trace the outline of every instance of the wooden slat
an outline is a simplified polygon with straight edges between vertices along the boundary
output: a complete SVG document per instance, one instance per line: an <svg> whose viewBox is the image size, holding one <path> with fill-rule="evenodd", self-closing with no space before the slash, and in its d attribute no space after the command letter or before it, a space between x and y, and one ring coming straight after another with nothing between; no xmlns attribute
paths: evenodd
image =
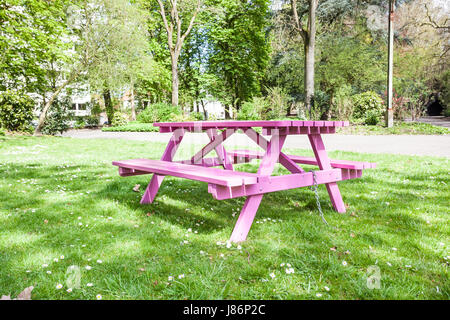
<svg viewBox="0 0 450 320"><path fill-rule="evenodd" d="M227 186L236 186L248 184L253 184L257 182L257 174L252 173L242 172L197 166L159 160L141 159L130 159L132 160L114 161L112 164L121 168L132 169L144 172L155 173L161 175L167 175L215 184Z"/></svg>
<svg viewBox="0 0 450 320"><path fill-rule="evenodd" d="M336 160L330 159L332 168L353 169L367 169L376 167L376 163L362 162L343 160ZM263 153L257 151L247 150L236 150L234 151L228 151L229 155L244 158L255 159L255 158L259 159L263 157ZM291 160L297 163L312 165L317 165L317 160L313 157L308 157L292 155L287 155Z"/></svg>

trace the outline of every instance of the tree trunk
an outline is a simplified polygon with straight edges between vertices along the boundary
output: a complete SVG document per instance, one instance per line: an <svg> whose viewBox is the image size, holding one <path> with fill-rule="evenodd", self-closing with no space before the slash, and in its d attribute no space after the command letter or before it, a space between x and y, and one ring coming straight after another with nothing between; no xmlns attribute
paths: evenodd
<svg viewBox="0 0 450 320"><path fill-rule="evenodd" d="M111 125L112 120L114 116L114 109L112 105L111 95L109 89L105 89L103 92L103 96L104 100L105 108L107 116L108 124Z"/></svg>
<svg viewBox="0 0 450 320"><path fill-rule="evenodd" d="M179 97L178 90L179 86L178 69L178 59L172 55L172 97L171 102L172 100L172 105L177 106L178 106L179 103L178 98Z"/></svg>
<svg viewBox="0 0 450 320"><path fill-rule="evenodd" d="M39 117L39 121L34 133L35 136L40 135L46 119L47 114L53 102L64 88L75 79L79 75L79 71L74 71L69 77L52 95L45 105Z"/></svg>
<svg viewBox="0 0 450 320"><path fill-rule="evenodd" d="M135 101L134 92L134 85L132 84L130 93L131 113L131 117L132 121L135 121L136 119L136 115L135 104L134 99Z"/></svg>
<svg viewBox="0 0 450 320"><path fill-rule="evenodd" d="M315 63L315 42L316 28L315 24L316 10L317 3L316 0L310 0L309 3L308 28L307 34L304 40L305 58L305 72L304 79L305 101L305 107L309 112L311 117L311 112L314 105L314 85Z"/></svg>

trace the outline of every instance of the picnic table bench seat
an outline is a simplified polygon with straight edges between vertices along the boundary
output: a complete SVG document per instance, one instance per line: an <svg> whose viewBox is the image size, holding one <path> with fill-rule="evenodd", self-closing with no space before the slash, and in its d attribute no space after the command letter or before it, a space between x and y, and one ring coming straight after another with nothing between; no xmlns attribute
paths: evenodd
<svg viewBox="0 0 450 320"><path fill-rule="evenodd" d="M336 160L330 159L331 167L335 168L346 169L359 170L372 168L376 168L376 163L363 162L344 160ZM252 150L235 150L233 151L228 151L229 155L235 157L234 162L239 163L240 161L247 162L253 159L261 159L264 157L264 153ZM288 155L288 157L296 163L311 165L317 165L317 161L315 157L309 157L293 155Z"/></svg>
<svg viewBox="0 0 450 320"><path fill-rule="evenodd" d="M169 162L161 160L141 159L129 159L131 160L115 161L112 164L119 167L119 174L122 176L126 176L144 174L155 173L161 175L167 175L215 184L229 187L253 184L257 183L258 175L254 173L242 172L218 169L218 168L196 166L175 162Z"/></svg>

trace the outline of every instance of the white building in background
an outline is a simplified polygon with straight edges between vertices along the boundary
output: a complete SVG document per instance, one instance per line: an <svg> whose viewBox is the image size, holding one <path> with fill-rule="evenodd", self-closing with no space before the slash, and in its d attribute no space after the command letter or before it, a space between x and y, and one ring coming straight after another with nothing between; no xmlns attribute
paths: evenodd
<svg viewBox="0 0 450 320"><path fill-rule="evenodd" d="M225 107L220 101L216 100L203 100L203 104L202 103L194 102L194 106L193 111L196 112L204 113L203 106L204 106L205 109L207 114L208 120L213 119L225 119ZM232 114L229 115L232 116Z"/></svg>
<svg viewBox="0 0 450 320"><path fill-rule="evenodd" d="M69 109L71 113L75 116L82 117L91 115L91 111L89 107L89 105L91 101L91 96L88 92L88 94L82 95L77 95L71 96L71 105Z"/></svg>

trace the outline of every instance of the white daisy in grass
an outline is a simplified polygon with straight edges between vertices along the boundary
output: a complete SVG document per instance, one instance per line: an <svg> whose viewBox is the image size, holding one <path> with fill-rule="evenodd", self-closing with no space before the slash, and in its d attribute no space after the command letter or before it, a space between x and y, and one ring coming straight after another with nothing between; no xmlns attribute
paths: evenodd
<svg viewBox="0 0 450 320"><path fill-rule="evenodd" d="M242 250L242 246L240 245L238 245L237 248L238 250Z"/></svg>
<svg viewBox="0 0 450 320"><path fill-rule="evenodd" d="M97 294L96 297L97 300L102 300L102 295L101 294Z"/></svg>
<svg viewBox="0 0 450 320"><path fill-rule="evenodd" d="M290 274L295 273L295 272L294 268L286 268L285 270L286 274Z"/></svg>
<svg viewBox="0 0 450 320"><path fill-rule="evenodd" d="M66 291L69 293L73 292L72 291L72 288L68 288Z"/></svg>
<svg viewBox="0 0 450 320"><path fill-rule="evenodd" d="M231 248L232 245L230 241L227 241L226 244L226 248Z"/></svg>
<svg viewBox="0 0 450 320"><path fill-rule="evenodd" d="M271 274L270 272L270 276L273 280L276 276L274 272L273 271Z"/></svg>
<svg viewBox="0 0 450 320"><path fill-rule="evenodd" d="M386 262L386 264L390 267L393 265L389 262Z"/></svg>
<svg viewBox="0 0 450 320"><path fill-rule="evenodd" d="M321 296L322 298L322 294L321 293L317 293L316 296L320 298Z"/></svg>
<svg viewBox="0 0 450 320"><path fill-rule="evenodd" d="M45 273L50 274L53 272L49 270Z"/></svg>
<svg viewBox="0 0 450 320"><path fill-rule="evenodd" d="M186 276L184 274L180 274L178 277L180 279L182 279Z"/></svg>
<svg viewBox="0 0 450 320"><path fill-rule="evenodd" d="M93 283L87 283L86 286L88 287L92 287L93 285Z"/></svg>
<svg viewBox="0 0 450 320"><path fill-rule="evenodd" d="M54 262L58 262L60 260L58 258L54 258Z"/></svg>
<svg viewBox="0 0 450 320"><path fill-rule="evenodd" d="M99 264L103 263L103 261L99 259L98 258L97 263L99 263Z"/></svg>
<svg viewBox="0 0 450 320"><path fill-rule="evenodd" d="M280 267L284 267L285 265L285 263L281 263L280 266Z"/></svg>
<svg viewBox="0 0 450 320"><path fill-rule="evenodd" d="M64 255L61 255L60 258L62 260L65 258Z"/></svg>
<svg viewBox="0 0 450 320"><path fill-rule="evenodd" d="M42 264L43 269L44 268L48 267L48 264Z"/></svg>
<svg viewBox="0 0 450 320"><path fill-rule="evenodd" d="M92 268L92 267L88 265L86 266L85 267L86 270L91 270Z"/></svg>
<svg viewBox="0 0 450 320"><path fill-rule="evenodd" d="M56 285L56 289L59 289L57 290L62 289L63 285L61 284L58 284Z"/></svg>
<svg viewBox="0 0 450 320"><path fill-rule="evenodd" d="M330 288L326 286L324 286L324 288L328 293L330 290Z"/></svg>
<svg viewBox="0 0 450 320"><path fill-rule="evenodd" d="M174 277L172 276L168 276L168 281L173 281L174 279Z"/></svg>
<svg viewBox="0 0 450 320"><path fill-rule="evenodd" d="M345 260L343 262L342 260L342 265L345 266L349 265L348 264Z"/></svg>

